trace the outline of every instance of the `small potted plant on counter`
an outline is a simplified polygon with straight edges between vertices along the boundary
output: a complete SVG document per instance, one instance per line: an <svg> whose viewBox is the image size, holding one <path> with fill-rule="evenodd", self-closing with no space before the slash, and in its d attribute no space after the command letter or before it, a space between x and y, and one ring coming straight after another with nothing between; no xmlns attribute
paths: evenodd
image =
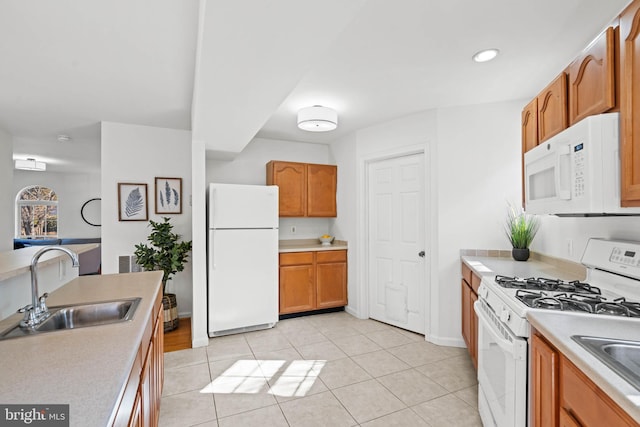
<svg viewBox="0 0 640 427"><path fill-rule="evenodd" d="M528 260L530 253L529 247L537 232L540 225L538 217L534 215L525 213L521 208L517 208L510 204L508 208L507 220L505 226L505 232L512 245L512 255L515 260L520 261L524 261Z"/></svg>
<svg viewBox="0 0 640 427"><path fill-rule="evenodd" d="M136 249L134 253L137 259L137 263L142 266L145 270L162 270L164 274L162 279L163 289L163 304L165 312L164 327L164 332L173 330L178 327L177 303L176 294L166 294L166 287L167 281L171 279L174 274L183 270L188 257L188 253L192 247L192 241L180 242L180 235L172 232L173 226L170 222L170 218L163 216L163 222L156 222L150 219L149 223L153 230L148 237L148 240L152 246L141 243L135 246Z"/></svg>

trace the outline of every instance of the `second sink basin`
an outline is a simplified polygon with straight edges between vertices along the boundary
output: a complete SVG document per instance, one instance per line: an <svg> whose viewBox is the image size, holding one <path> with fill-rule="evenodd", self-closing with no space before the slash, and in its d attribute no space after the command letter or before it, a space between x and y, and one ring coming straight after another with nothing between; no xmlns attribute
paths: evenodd
<svg viewBox="0 0 640 427"><path fill-rule="evenodd" d="M12 338L28 336L60 330L81 328L108 324L127 321L132 319L142 298L128 298L124 299L49 307L51 314L45 321L33 328L22 328L17 324L0 333L0 340Z"/></svg>
<svg viewBox="0 0 640 427"><path fill-rule="evenodd" d="M597 358L637 389L640 390L640 342L606 338L586 336L572 336L571 338L591 353Z"/></svg>

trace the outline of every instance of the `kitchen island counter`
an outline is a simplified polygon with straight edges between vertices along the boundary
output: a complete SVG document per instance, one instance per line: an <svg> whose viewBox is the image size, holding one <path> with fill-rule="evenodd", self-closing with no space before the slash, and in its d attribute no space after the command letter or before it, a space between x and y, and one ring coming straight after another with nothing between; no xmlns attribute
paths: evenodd
<svg viewBox="0 0 640 427"><path fill-rule="evenodd" d="M279 253L298 252L329 251L334 250L347 250L348 246L346 241L336 240L330 245L324 245L320 243L318 239L293 239L289 240L279 240Z"/></svg>
<svg viewBox="0 0 640 427"><path fill-rule="evenodd" d="M69 404L71 426L107 426L113 423L115 412L122 396L142 341L160 292L162 272L150 272L107 275L81 276L51 293L47 301L49 306L102 301L126 298L141 297L141 301L132 320L119 323L45 333L0 341L0 353L2 360L0 367L0 401L4 404ZM16 314L0 322L0 330L4 330L19 321L23 315Z"/></svg>
<svg viewBox="0 0 640 427"><path fill-rule="evenodd" d="M640 422L640 391L635 388L571 338L574 335L579 335L618 339L640 341L640 323L638 319L603 316L595 317L579 313L544 311L546 310L532 310L527 313L527 318L532 326L536 328L548 341L560 351L577 367L581 370L617 404L636 420Z"/></svg>

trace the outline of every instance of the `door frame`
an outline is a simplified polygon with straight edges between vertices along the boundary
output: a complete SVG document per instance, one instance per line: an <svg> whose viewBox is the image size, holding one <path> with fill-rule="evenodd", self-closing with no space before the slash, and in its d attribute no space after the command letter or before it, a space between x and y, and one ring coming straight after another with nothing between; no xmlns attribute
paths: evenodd
<svg viewBox="0 0 640 427"><path fill-rule="evenodd" d="M430 336L435 300L433 296L437 275L432 270L431 266L436 265L437 255L435 249L437 245L437 237L435 225L437 222L435 206L435 190L436 166L431 151L431 142L427 140L421 144L406 146L375 153L361 157L358 161L358 219L359 224L357 228L357 244L362 250L358 251L358 296L359 318L369 318L369 241L368 230L370 221L368 208L369 204L369 165L376 162L401 157L418 154L422 154L424 158L424 196L425 234L424 239L427 255L424 259L424 275L427 285L424 294L425 337ZM433 236L429 240L427 236Z"/></svg>

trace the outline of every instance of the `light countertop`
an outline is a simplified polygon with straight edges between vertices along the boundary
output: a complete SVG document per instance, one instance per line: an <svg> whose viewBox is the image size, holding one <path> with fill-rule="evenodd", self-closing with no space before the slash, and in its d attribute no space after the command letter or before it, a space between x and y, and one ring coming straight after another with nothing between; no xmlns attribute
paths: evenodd
<svg viewBox="0 0 640 427"><path fill-rule="evenodd" d="M581 370L635 420L640 422L640 391L635 388L577 343L571 339L571 335L582 335L640 341L640 321L636 319L622 318L606 316L595 317L577 313L560 313L546 310L533 310L528 313L527 317L532 326L542 333L546 339L565 355L569 360Z"/></svg>
<svg viewBox="0 0 640 427"><path fill-rule="evenodd" d="M31 246L15 250L0 252L0 281L1 281L29 272L32 256L45 246ZM61 258L68 259L68 255L60 251L50 251L42 255L39 261L39 266L45 266L56 262ZM94 243L89 244L69 245L64 245L64 247L69 249L78 254L91 250L100 246L100 244Z"/></svg>
<svg viewBox="0 0 640 427"><path fill-rule="evenodd" d="M640 321L636 319L620 318L605 316L598 317L577 313L532 309L526 314L530 324L543 334L547 339L631 416L640 421L640 392L569 337L573 335L584 335L640 341ZM533 277L549 277L567 280L584 279L586 271L582 265L573 262L535 255L526 262L516 261L509 257L470 256L464 255L461 260L480 276L493 276L497 274L524 278Z"/></svg>
<svg viewBox="0 0 640 427"><path fill-rule="evenodd" d="M320 251L341 250L347 250L348 246L346 241L339 240L335 240L329 245L322 245L318 239L293 239L289 240L279 240L279 253L296 252Z"/></svg>
<svg viewBox="0 0 640 427"><path fill-rule="evenodd" d="M53 292L46 302L49 306L137 297L142 298L132 320L126 322L45 333L33 336L0 341L0 402L7 404L69 404L71 426L102 426L111 425L114 408L124 390L142 339L145 328L151 316L156 295L161 291L161 271L107 275L81 276ZM17 314L0 322L0 331L5 329L21 319L22 315Z"/></svg>

